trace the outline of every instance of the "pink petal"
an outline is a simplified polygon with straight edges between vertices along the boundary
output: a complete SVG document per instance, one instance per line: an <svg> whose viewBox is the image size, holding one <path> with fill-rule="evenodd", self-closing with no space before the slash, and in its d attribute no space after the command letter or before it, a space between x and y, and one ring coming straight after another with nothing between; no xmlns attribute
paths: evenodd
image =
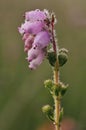
<svg viewBox="0 0 86 130"><path fill-rule="evenodd" d="M36 58L30 62L29 67L31 69L36 69L42 62L44 60L45 54L46 53L42 52L36 57L38 58Z"/></svg>
<svg viewBox="0 0 86 130"><path fill-rule="evenodd" d="M42 20L43 22L44 18L45 20L47 16L46 15L44 11L39 11L41 10L37 9L34 11L30 11L25 13L25 18L26 20L35 21L39 21L37 20L41 21Z"/></svg>
<svg viewBox="0 0 86 130"><path fill-rule="evenodd" d="M50 42L50 36L48 32L46 31L41 31L41 32L37 34L34 40L33 47L37 46L41 48L41 49L45 47L47 47L47 46Z"/></svg>

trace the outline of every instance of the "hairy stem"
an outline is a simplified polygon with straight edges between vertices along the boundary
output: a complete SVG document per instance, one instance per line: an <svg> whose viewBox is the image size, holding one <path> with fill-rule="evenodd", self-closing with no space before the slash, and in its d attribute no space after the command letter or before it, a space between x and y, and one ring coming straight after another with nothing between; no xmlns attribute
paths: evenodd
<svg viewBox="0 0 86 130"><path fill-rule="evenodd" d="M60 130L59 118L60 112L60 104L59 95L58 97L56 96L54 97L55 109L54 113L55 121L55 130ZM54 82L57 86L59 82L59 72L58 67L58 63L57 61L55 66L54 73Z"/></svg>
<svg viewBox="0 0 86 130"><path fill-rule="evenodd" d="M55 108L54 114L55 122L55 130L60 130L59 118L60 114L60 103L61 105L59 96L55 96L54 98ZM51 24L52 30L52 37L53 49L56 54L57 55L57 50L58 52L55 38L54 29L54 22L55 18L53 14L52 16L52 20ZM58 60L58 56L57 56L57 60L55 64L54 71L54 76L53 74L54 78L54 85L55 83L58 87L59 79L59 67Z"/></svg>
<svg viewBox="0 0 86 130"><path fill-rule="evenodd" d="M52 32L52 37L53 49L56 54L57 52L56 48L57 50L56 44L54 31L54 15L52 15L52 20L51 24Z"/></svg>

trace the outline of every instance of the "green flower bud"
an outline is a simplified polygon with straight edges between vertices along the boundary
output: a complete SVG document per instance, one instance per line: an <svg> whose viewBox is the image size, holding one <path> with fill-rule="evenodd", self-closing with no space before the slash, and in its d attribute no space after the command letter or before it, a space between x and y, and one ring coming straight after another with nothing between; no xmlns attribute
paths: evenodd
<svg viewBox="0 0 86 130"><path fill-rule="evenodd" d="M49 51L47 55L47 59L48 59L51 66L55 66L56 59L57 61L56 55L54 51Z"/></svg>
<svg viewBox="0 0 86 130"><path fill-rule="evenodd" d="M50 105L46 105L42 107L42 110L43 112L47 117L49 119L52 121L54 121L54 115L53 117L54 114L53 109Z"/></svg>
<svg viewBox="0 0 86 130"><path fill-rule="evenodd" d="M43 113L50 114L52 109L53 108L49 105L46 105L42 107L42 109Z"/></svg>
<svg viewBox="0 0 86 130"><path fill-rule="evenodd" d="M51 94L53 90L53 81L49 79L50 80L46 80L44 83L46 89L47 87L50 92Z"/></svg>
<svg viewBox="0 0 86 130"><path fill-rule="evenodd" d="M64 48L63 48L59 50L58 61L59 59L59 66L61 67L62 66L67 62L68 58L68 50L67 50Z"/></svg>
<svg viewBox="0 0 86 130"><path fill-rule="evenodd" d="M65 86L64 84L61 89L61 94L63 97L66 92L68 88L68 85Z"/></svg>
<svg viewBox="0 0 86 130"><path fill-rule="evenodd" d="M61 89L63 84L61 83L63 82L59 82L56 86L55 84L54 90L55 96L57 96L61 95Z"/></svg>
<svg viewBox="0 0 86 130"><path fill-rule="evenodd" d="M58 85L55 85L54 90L55 97L56 96L61 96L62 97L66 92L68 88L68 85L65 85L61 82L59 82Z"/></svg>
<svg viewBox="0 0 86 130"><path fill-rule="evenodd" d="M56 85L54 88L54 92L55 96L59 96L59 94L61 90L60 84Z"/></svg>

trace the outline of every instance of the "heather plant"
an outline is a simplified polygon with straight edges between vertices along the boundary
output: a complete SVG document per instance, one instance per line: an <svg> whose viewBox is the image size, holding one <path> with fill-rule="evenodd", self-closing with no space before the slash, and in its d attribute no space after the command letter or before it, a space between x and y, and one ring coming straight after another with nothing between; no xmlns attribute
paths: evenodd
<svg viewBox="0 0 86 130"><path fill-rule="evenodd" d="M20 27L18 27L19 32L21 35L24 42L24 51L26 52L27 56L27 58L26 58L29 64L29 68L32 70L34 70L38 68L38 67L43 61L46 58L51 66L53 73L52 79L47 79L49 80L44 81L44 85L49 91L54 101L54 102L53 106L47 105L43 106L42 109L42 110L48 118L49 119L52 121L55 126L55 130L60 130L61 128L61 124L63 116L63 107L61 107L61 101L68 87L68 85L63 85L65 84L60 81L59 72L60 67L61 67L67 62L68 56L68 51L64 48L59 49L58 46L55 29L54 30L55 25L57 22L55 15L52 11L51 14L49 11L44 9L43 11L37 9L35 10L26 12L24 16L25 20L23 24L22 23Z"/></svg>

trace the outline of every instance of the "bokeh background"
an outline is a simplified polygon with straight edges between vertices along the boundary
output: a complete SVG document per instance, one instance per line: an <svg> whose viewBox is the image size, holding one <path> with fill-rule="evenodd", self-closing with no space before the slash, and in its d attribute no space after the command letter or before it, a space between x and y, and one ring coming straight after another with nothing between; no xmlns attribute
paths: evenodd
<svg viewBox="0 0 86 130"><path fill-rule="evenodd" d="M23 50L23 42L19 33L17 29L23 21L23 17L24 12L28 10L32 10L37 8L42 9L46 8L50 10L50 11L54 11L58 20L58 24L56 26L57 35L58 39L59 47L66 47L69 51L69 59L67 64L60 70L61 72L60 77L62 81L69 84L69 89L62 102L62 106L64 106L64 119L74 122L78 125L78 130L86 130L86 0L30 0L0 0L0 130L46 130L43 124L47 124L47 120L41 111L41 107L48 103L52 105L53 101L48 91L43 87L43 83L45 79L52 78L52 70L46 59L41 66L37 70L33 71L28 69L28 64L25 59L26 55ZM67 130L74 130L73 128ZM48 127L47 130L51 130ZM40 127L43 126L43 128Z"/></svg>

